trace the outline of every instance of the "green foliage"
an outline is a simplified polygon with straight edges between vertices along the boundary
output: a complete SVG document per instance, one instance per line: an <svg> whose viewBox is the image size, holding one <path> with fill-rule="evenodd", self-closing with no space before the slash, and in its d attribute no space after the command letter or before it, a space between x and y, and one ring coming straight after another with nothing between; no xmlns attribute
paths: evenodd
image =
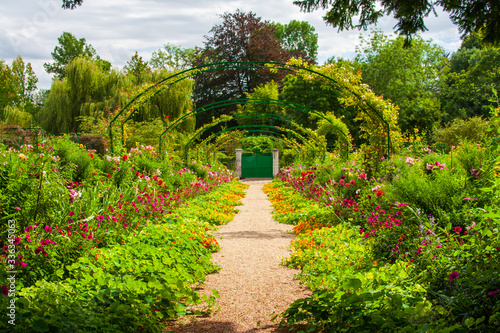
<svg viewBox="0 0 500 333"><path fill-rule="evenodd" d="M283 106L274 104L247 103L243 105L238 105L237 111L235 114L238 118L238 114L247 113L263 113L271 115L286 116L285 109ZM276 82L272 81L256 88L253 92L245 94L247 99L261 99L278 100L279 92L279 88ZM271 118L267 118L264 116L255 115L255 117L242 117L237 119L238 125L286 125L280 120Z"/></svg>
<svg viewBox="0 0 500 333"><path fill-rule="evenodd" d="M141 86L136 86L130 76L122 74L115 70L106 72L102 70L97 61L81 58L77 58L68 65L66 69L67 77L63 80L54 80L40 115L42 127L49 132L68 132L83 131L91 134L103 136L109 141L109 122L113 119L120 108L130 102L132 98L153 83L172 75L168 70L160 70L153 72L142 78L146 83ZM191 93L194 83L190 80L183 80L175 85L158 91L155 95L124 114L115 124L115 129L121 137L120 126L132 112L130 124L134 121L141 122L157 118L161 118L165 123L190 111L192 107ZM195 118L189 118L179 126L179 131L192 131L194 126ZM130 138L133 128L125 123L125 139ZM155 146L159 138L159 133L157 133ZM152 144L150 136L148 144ZM158 126L158 121L153 124Z"/></svg>
<svg viewBox="0 0 500 333"><path fill-rule="evenodd" d="M390 100L400 108L399 113L398 124L403 132L413 132L414 127L422 131L430 131L435 124L441 119L440 104L437 94L437 85L439 81L440 72L447 60L441 47L418 36L413 39L409 48L405 47L405 42L403 38L390 39L380 31L375 30L367 41L361 36L361 42L357 49L356 65L362 72L363 82L369 85L377 95L382 95Z"/></svg>
<svg viewBox="0 0 500 333"><path fill-rule="evenodd" d="M291 55L296 58L299 58L310 63L316 63L318 44L318 36L315 32L315 28L306 21L291 20L288 24L274 23L276 26L276 35L281 44L282 48L286 50Z"/></svg>
<svg viewBox="0 0 500 333"><path fill-rule="evenodd" d="M443 119L446 123L456 118L460 118L465 119L476 116L485 117L489 116L489 106L493 104L489 101L493 98L492 88L500 86L500 76L498 72L498 67L500 63L500 47L484 47L473 43L474 35L463 41L461 48L455 53L451 57L449 66L443 69L443 78L440 84L440 100L442 105Z"/></svg>
<svg viewBox="0 0 500 333"><path fill-rule="evenodd" d="M0 233L7 234L8 221L15 221L16 260L9 263L16 268L16 326L8 327L5 313L0 323L0 330L8 329L14 332L61 332L72 331L85 332L98 331L105 332L136 331L161 332L172 318L189 314L188 306L204 304L210 308L218 294L214 291L214 296L200 296L196 288L204 282L207 274L219 269L210 262L211 253L219 249L218 242L207 233L213 226L229 222L236 212L233 207L244 194L244 187L236 183L226 184L234 178L228 171L208 165L199 166L200 173L196 174L185 167L174 172L175 163L157 163L150 147L142 147L122 156L106 156L101 158L65 138L41 143L36 153L30 145L21 147L22 151L0 149ZM0 242L0 249L5 252L10 242L5 237ZM11 297L1 296L0 305L7 308ZM0 257L1 264L8 268L7 255ZM5 269L0 272L1 279L7 282L7 273Z"/></svg>
<svg viewBox="0 0 500 333"><path fill-rule="evenodd" d="M13 83L15 87L15 94L16 96L14 101L15 105L22 105L34 107L35 101L34 96L38 79L36 76L30 63L25 63L20 55L13 60L11 69L13 77L12 76Z"/></svg>
<svg viewBox="0 0 500 333"><path fill-rule="evenodd" d="M255 152L253 151L258 150L261 152L271 152L272 148L276 148L276 144L273 140L273 139L267 136L254 136L250 137L248 137L241 143L241 147L244 151Z"/></svg>
<svg viewBox="0 0 500 333"><path fill-rule="evenodd" d="M152 69L148 66L148 62L143 61L142 56L139 56L138 52L136 51L131 60L127 62L127 64L124 68L125 74L132 75L135 79L135 85L140 85L144 82L144 78Z"/></svg>
<svg viewBox="0 0 500 333"><path fill-rule="evenodd" d="M294 4L298 5L303 11L310 12L319 9L329 9L323 18L326 23L342 30L365 29L371 24L375 24L385 15L393 15L397 22L394 28L401 35L406 37L406 42L409 44L416 34L428 30L423 19L435 10L435 6L441 6L445 12L449 12L451 21L458 26L459 30L464 36L474 31L483 31L483 41L490 43L499 43L500 39L497 34L499 16L498 3L491 1L483 1L479 3L453 0L443 0L437 3L426 2L417 6L410 0L398 1L385 1L378 7L376 1L352 0L347 1L341 0L330 1L318 0L295 0ZM356 25L353 21L354 17L360 20Z"/></svg>
<svg viewBox="0 0 500 333"><path fill-rule="evenodd" d="M460 142L468 141L478 143L485 145L488 145L492 137L498 137L498 133L492 132L487 132L487 130L492 124L487 120L483 119L480 117L473 117L465 120L458 118L447 124L443 127L434 129L432 136L433 141L437 143L445 143L446 152L449 152L452 148L454 146L458 147Z"/></svg>
<svg viewBox="0 0 500 333"><path fill-rule="evenodd" d="M63 32L63 34L58 38L59 46L56 46L53 52L51 53L54 61L54 63L45 63L44 67L48 73L55 73L57 78L61 79L66 76L66 66L73 60L79 57L83 57L99 59L96 55L95 49L89 44L87 46L85 38L78 39L72 34L68 32Z"/></svg>
<svg viewBox="0 0 500 333"><path fill-rule="evenodd" d="M487 332L496 330L499 320L500 257L499 230L500 215L498 211L500 166L496 144L485 148L481 144L464 142L447 154L428 153L420 156L394 156L390 159L381 161L379 171L363 169L359 154L353 154L348 162L331 164L321 163L309 168L293 166L283 170L266 190L274 207L276 220L296 225L293 229L298 236L291 244L293 254L285 260L285 264L300 269L299 277L313 292L311 297L296 300L281 316L282 320L294 328L308 331L383 332L449 332L453 331L474 332ZM491 113L494 123L498 118L498 108L492 107ZM497 132L494 124L490 130Z"/></svg>
<svg viewBox="0 0 500 333"><path fill-rule="evenodd" d="M329 146L335 143L340 152L345 151L349 152L352 147L351 138L347 125L337 118L332 114L327 114L324 116L328 119L320 119L318 123L317 129L317 133L326 137L327 143Z"/></svg>
<svg viewBox="0 0 500 333"><path fill-rule="evenodd" d="M163 48L153 52L152 57L150 63L153 68L162 69L167 69L171 71L177 71L189 68L192 62L194 57L195 51L194 49L184 49L178 46L173 45L166 43Z"/></svg>
<svg viewBox="0 0 500 333"><path fill-rule="evenodd" d="M276 27L271 23L264 21L253 12L245 13L237 9L237 12L221 14L222 23L213 26L204 43L204 48L198 52L193 65L198 66L206 64L227 61L272 61L284 63L290 59L290 55L282 47L276 35ZM242 69L235 70L214 71L201 74L196 77L196 84L194 92L194 100L198 108L211 103L231 99L244 98L246 93L252 92L255 88L273 80L279 83L284 75L284 71ZM235 107L226 107L210 112L205 112L197 116L198 127L211 121L212 117L216 117L222 114L227 114L234 111Z"/></svg>

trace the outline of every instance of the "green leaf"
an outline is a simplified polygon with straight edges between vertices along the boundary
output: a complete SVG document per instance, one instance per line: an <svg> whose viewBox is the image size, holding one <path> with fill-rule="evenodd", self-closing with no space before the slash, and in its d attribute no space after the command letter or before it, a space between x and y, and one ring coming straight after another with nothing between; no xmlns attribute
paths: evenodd
<svg viewBox="0 0 500 333"><path fill-rule="evenodd" d="M349 279L344 281L342 285L343 288L346 289L357 289L361 288L362 284L361 280L356 278L354 279Z"/></svg>
<svg viewBox="0 0 500 333"><path fill-rule="evenodd" d="M475 322L474 318L470 317L466 319L464 323L467 327L471 327L474 323Z"/></svg>

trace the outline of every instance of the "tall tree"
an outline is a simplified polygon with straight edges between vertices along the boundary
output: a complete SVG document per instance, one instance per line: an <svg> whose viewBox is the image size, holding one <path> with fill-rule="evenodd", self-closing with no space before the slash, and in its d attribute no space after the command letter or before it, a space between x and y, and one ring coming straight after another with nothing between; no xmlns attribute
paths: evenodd
<svg viewBox="0 0 500 333"><path fill-rule="evenodd" d="M0 114L5 107L11 103L13 98L14 98L15 94L13 93L14 89L12 78L12 73L9 67L5 63L4 59L0 59Z"/></svg>
<svg viewBox="0 0 500 333"><path fill-rule="evenodd" d="M143 60L142 56L139 56L137 50L131 60L126 63L128 64L124 67L125 73L126 73L135 77L135 83L140 86L144 81L147 74L151 72L151 69L146 61Z"/></svg>
<svg viewBox="0 0 500 333"><path fill-rule="evenodd" d="M189 68L192 63L195 51L194 49L184 49L178 46L172 45L168 43L164 45L164 47L153 52L152 57L150 63L153 68L162 69L167 69L171 71L175 71Z"/></svg>
<svg viewBox="0 0 500 333"><path fill-rule="evenodd" d="M15 104L35 105L35 98L36 86L38 79L35 74L32 68L31 63L25 63L20 55L13 60L11 69L12 73L12 77L16 92Z"/></svg>
<svg viewBox="0 0 500 333"><path fill-rule="evenodd" d="M68 32L63 32L63 34L58 38L59 46L56 46L54 50L51 54L55 62L53 63L45 63L44 67L48 73L54 73L59 79L65 77L65 69L70 61L78 57L86 57L99 59L97 58L95 49L89 44L87 46L85 38L78 39L72 34Z"/></svg>
<svg viewBox="0 0 500 333"><path fill-rule="evenodd" d="M292 20L287 24L275 23L276 27L276 35L281 44L281 46L295 58L300 58L310 63L316 63L317 52L318 48L318 35L315 31L315 28L305 21Z"/></svg>
<svg viewBox="0 0 500 333"><path fill-rule="evenodd" d="M493 89L500 89L500 47L486 46L478 42L482 37L473 34L464 39L460 49L452 55L448 65L443 70L443 78L441 82L439 95L442 105L443 119L446 123L456 118L466 119L475 116L488 117L491 104L490 100L493 98Z"/></svg>
<svg viewBox="0 0 500 333"><path fill-rule="evenodd" d="M407 43L418 33L428 30L425 24L424 19L434 12L438 6L450 14L450 18L464 36L474 31L484 31L483 40L487 42L498 43L500 42L500 2L496 0L386 0L380 1L376 0L294 0L294 4L299 6L302 11L309 12L319 9L329 9L323 18L326 23L341 30L349 30L354 28L365 29L371 24L375 24L384 14L393 16L398 22L395 27L399 34L406 37ZM355 17L360 19L356 25L353 21Z"/></svg>
<svg viewBox="0 0 500 333"><path fill-rule="evenodd" d="M234 13L226 13L221 16L223 23L216 25L210 30L211 36L206 36L205 47L199 53L194 64L199 65L210 63L226 61L269 61L286 62L291 56L282 48L276 34L276 27L267 21L263 21L252 12L245 13L238 10ZM217 101L233 98L245 98L245 93L252 92L255 87L273 80L279 83L284 74L279 72L275 73L268 70L260 70L236 69L203 73L196 77L195 100L197 105L200 106ZM198 125L211 119L212 115L208 112L197 118ZM224 111L227 112L235 110L233 109Z"/></svg>
<svg viewBox="0 0 500 333"><path fill-rule="evenodd" d="M390 39L380 31L375 31L367 41L361 37L361 43L357 48L356 67L362 71L363 81L371 87L375 93L391 100L400 107L399 118L399 126L403 132L411 131L415 128L430 131L434 124L440 120L440 103L437 95L440 72L447 62L443 49L430 41L423 40L421 37L417 36L412 40L410 48L404 48L404 37Z"/></svg>

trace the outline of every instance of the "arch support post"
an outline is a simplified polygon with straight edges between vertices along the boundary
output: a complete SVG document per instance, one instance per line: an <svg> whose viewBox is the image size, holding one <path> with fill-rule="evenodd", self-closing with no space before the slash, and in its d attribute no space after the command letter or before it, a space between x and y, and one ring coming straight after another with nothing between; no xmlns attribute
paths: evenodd
<svg viewBox="0 0 500 333"><path fill-rule="evenodd" d="M237 149L235 150L236 154L236 160L235 164L237 176L238 179L242 179L241 178L242 157L243 149Z"/></svg>
<svg viewBox="0 0 500 333"><path fill-rule="evenodd" d="M275 177L279 172L279 149L272 149L273 165L273 177Z"/></svg>

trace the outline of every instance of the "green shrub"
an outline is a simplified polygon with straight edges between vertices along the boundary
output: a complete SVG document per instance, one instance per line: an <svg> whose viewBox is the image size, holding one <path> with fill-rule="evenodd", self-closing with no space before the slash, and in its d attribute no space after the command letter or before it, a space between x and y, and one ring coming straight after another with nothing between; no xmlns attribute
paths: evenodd
<svg viewBox="0 0 500 333"><path fill-rule="evenodd" d="M439 143L445 143L446 154L451 150L452 146L458 146L460 142L465 140L471 142L480 143L483 145L488 145L491 138L497 134L486 131L490 125L490 122L479 117L473 117L466 120L457 118L442 128L435 129L432 136L434 142Z"/></svg>

